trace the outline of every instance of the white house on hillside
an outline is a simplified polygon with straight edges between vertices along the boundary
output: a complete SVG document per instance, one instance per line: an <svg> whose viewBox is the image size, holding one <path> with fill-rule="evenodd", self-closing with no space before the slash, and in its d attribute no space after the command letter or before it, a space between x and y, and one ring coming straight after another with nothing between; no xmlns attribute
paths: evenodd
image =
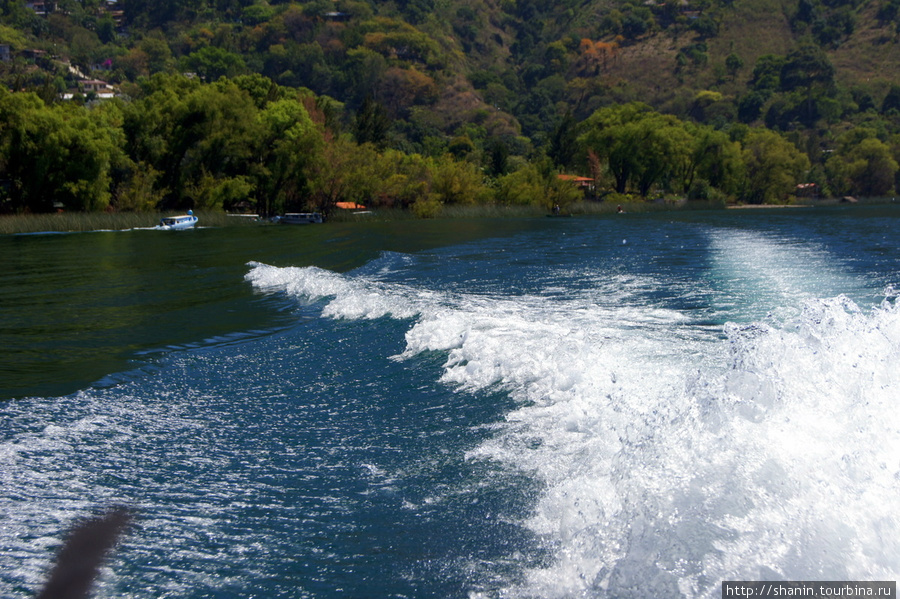
<svg viewBox="0 0 900 599"><path fill-rule="evenodd" d="M78 92L86 95L93 94L98 99L110 99L116 96L116 91L114 87L105 81L93 79L82 79L78 81ZM71 91L63 95L63 99L70 100L74 97L76 92Z"/></svg>

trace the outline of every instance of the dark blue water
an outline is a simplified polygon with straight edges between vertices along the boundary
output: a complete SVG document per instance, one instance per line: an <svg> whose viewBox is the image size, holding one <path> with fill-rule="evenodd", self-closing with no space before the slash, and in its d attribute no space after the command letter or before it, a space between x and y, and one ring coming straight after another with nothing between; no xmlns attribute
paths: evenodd
<svg viewBox="0 0 900 599"><path fill-rule="evenodd" d="M0 307L5 401L0 416L0 596L28 597L39 587L67 526L106 505L129 504L139 516L98 583L98 597L716 597L723 579L895 579L900 571L898 492L900 488L900 315L893 301L900 274L897 209L863 209L738 211L588 218L206 229L175 234L141 231L0 239L7 261Z"/></svg>

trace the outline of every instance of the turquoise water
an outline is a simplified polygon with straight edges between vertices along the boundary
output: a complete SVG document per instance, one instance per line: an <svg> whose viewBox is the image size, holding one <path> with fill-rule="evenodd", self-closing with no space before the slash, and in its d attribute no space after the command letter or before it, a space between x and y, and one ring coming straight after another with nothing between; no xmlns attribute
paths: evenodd
<svg viewBox="0 0 900 599"><path fill-rule="evenodd" d="M722 579L896 579L900 569L898 545L900 324L894 289L900 277L899 211L890 206L845 209L732 211L558 219L516 219L12 236L0 238L5 261L0 280L0 394L0 460L0 596L31 597L46 573L63 533L74 521L112 503L133 506L139 519L113 556L97 587L103 597L719 597Z"/></svg>

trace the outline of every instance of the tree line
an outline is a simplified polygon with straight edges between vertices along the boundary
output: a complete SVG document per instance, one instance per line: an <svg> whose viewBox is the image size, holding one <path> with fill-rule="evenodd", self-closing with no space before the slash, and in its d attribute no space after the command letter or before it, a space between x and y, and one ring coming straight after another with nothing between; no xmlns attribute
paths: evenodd
<svg viewBox="0 0 900 599"><path fill-rule="evenodd" d="M407 152L377 143L381 109L373 100L349 115L341 103L305 90L280 86L262 75L243 75L207 83L181 75L160 74L140 79L130 98L88 103L66 102L46 103L35 93L0 90L0 211L7 213L110 210L149 211L193 208L274 214L294 210L329 210L343 200L375 207L409 208L421 216L434 216L446 204L478 204L562 206L581 198L584 192L557 175L565 171L589 174L594 180L593 199L670 195L712 201L781 202L796 194L796 186L820 175L820 185L839 193L875 196L890 194L896 185L898 146L881 139L877 130L859 126L844 133L818 173L807 156L778 131L735 124L726 131L658 112L645 104L633 102L598 109L584 121L564 120L546 150L527 156L512 155L502 143L480 149L459 139L446 150L434 153Z"/></svg>

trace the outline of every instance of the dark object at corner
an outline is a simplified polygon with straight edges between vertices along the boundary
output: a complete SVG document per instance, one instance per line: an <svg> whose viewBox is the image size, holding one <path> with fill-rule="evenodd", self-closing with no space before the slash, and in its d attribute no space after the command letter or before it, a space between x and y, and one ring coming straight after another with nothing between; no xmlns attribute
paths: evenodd
<svg viewBox="0 0 900 599"><path fill-rule="evenodd" d="M56 563L43 590L38 594L36 599L83 599L87 597L91 587L98 574L102 562L133 518L132 511L123 507L115 507L101 515L84 521L73 528L58 555Z"/></svg>

